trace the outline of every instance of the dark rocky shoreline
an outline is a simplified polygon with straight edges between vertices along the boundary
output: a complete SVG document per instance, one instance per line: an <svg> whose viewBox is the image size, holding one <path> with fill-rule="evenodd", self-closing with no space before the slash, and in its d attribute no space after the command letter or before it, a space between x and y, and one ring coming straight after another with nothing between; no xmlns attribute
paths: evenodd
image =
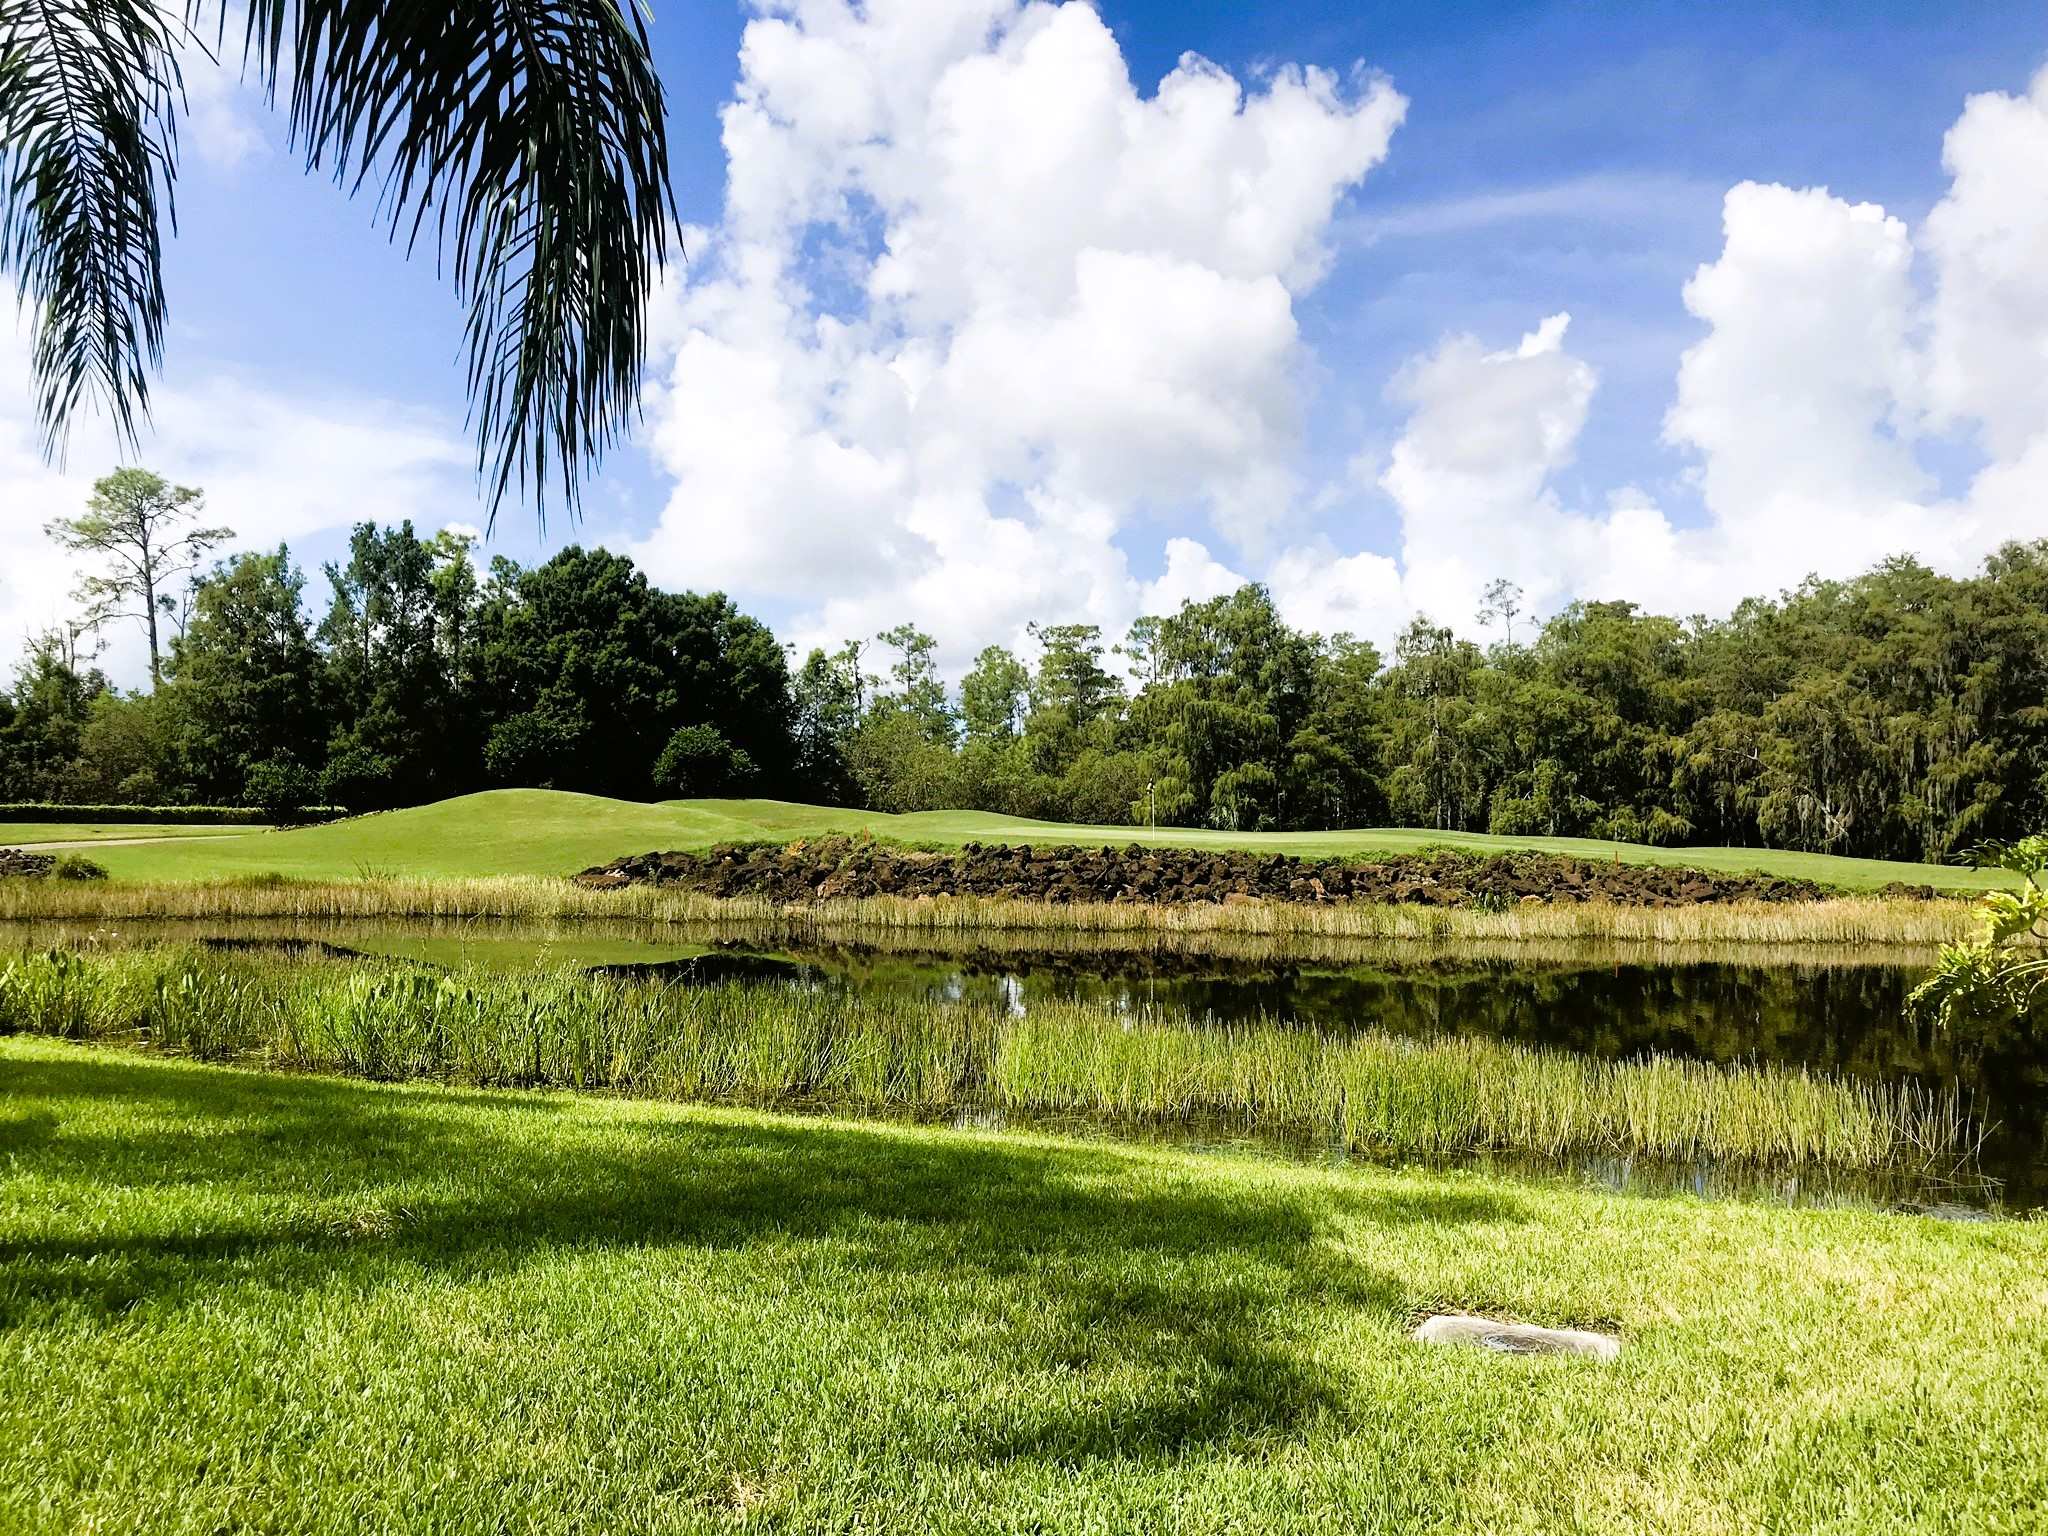
<svg viewBox="0 0 2048 1536"><path fill-rule="evenodd" d="M653 884L722 897L752 897L787 903L890 896L912 898L964 896L1057 903L1220 904L1265 901L1315 904L1374 903L1503 908L1517 904L1596 903L1636 907L1666 907L1750 901L1811 903L1841 893L1813 882L1770 876L1594 861L1533 852L1478 856L1443 850L1364 862L1109 844L1099 848L967 844L956 852L932 852L835 837L777 845L722 845L705 854L662 851L630 856L578 873L576 882L594 890ZM1932 888L1899 886L1885 894L1927 898Z"/></svg>

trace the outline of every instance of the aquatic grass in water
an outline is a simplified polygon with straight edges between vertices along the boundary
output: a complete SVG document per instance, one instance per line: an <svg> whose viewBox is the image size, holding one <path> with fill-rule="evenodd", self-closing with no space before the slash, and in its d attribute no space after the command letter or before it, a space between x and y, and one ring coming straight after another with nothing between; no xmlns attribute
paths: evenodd
<svg viewBox="0 0 2048 1536"><path fill-rule="evenodd" d="M1329 1132L1349 1147L1411 1156L1509 1149L1553 1158L1605 1149L1662 1160L1720 1159L1762 1165L1826 1165L1867 1168L1961 1163L1973 1136L1954 1094L1837 1079L1776 1065L1721 1066L1659 1055L1615 1062L1468 1037L1421 1041L1370 1032L1336 1038L1282 1026L1217 1028L1179 1019L1118 1024L1069 1010L1037 1011L1003 1032L990 1085L999 1102L1021 1109L1055 1109L1119 1119L1237 1119L1246 1125Z"/></svg>
<svg viewBox="0 0 2048 1536"><path fill-rule="evenodd" d="M1725 1066L1654 1055L1619 1062L1465 1036L1421 1041L1371 1031L1337 1036L1275 1023L1220 1027L1177 1012L1127 1016L1095 1003L1039 1003L1019 1018L998 1007L917 997L859 997L835 989L746 984L690 988L555 972L441 974L396 962L252 960L168 947L99 953L56 951L20 956L0 968L0 1031L136 1042L177 1054L388 1079L424 1078L479 1086L558 1087L759 1106L810 1104L917 1114L979 1109L1088 1117L1113 1125L1229 1122L1254 1132L1325 1137L1356 1150L1418 1157L1501 1150L1555 1157L1590 1153L1848 1169L1961 1166L1971 1153L1973 1130L1953 1095L1760 1064Z"/></svg>

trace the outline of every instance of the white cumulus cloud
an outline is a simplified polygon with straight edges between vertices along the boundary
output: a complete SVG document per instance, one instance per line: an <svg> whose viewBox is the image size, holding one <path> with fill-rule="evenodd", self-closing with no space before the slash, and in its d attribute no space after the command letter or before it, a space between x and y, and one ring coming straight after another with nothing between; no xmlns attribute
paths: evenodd
<svg viewBox="0 0 2048 1536"><path fill-rule="evenodd" d="M1724 196L1722 251L1684 286L1684 305L1707 329L1680 359L1664 437L1687 456L1705 517L1681 527L1636 487L1618 488L1596 509L1564 505L1557 488L1594 402L1595 371L1565 348L1565 316L1553 316L1512 349L1491 351L1470 337L1453 337L1400 372L1390 395L1410 413L1380 481L1401 517L1400 597L1389 606L1468 625L1486 580L1504 575L1522 584L1539 611L1574 597L1629 598L1670 612L1721 612L1745 595L1788 587L1810 574L1845 577L1902 552L1960 571L2006 539L2048 536L2048 70L2022 96L1972 96L1943 147L1951 184L1918 233L1880 207L1819 190L1741 183ZM1974 443L1989 460L1961 493L1944 494L1921 449ZM1375 565L1359 575L1361 589L1384 591L1388 573ZM1325 588L1331 567L1309 568Z"/></svg>
<svg viewBox="0 0 2048 1536"><path fill-rule="evenodd" d="M1115 631L1144 607L1213 590L1236 575L1200 539L1176 536L1156 582L1137 580L1116 541L1155 512L1198 513L1229 543L1256 558L1294 508L1304 359L1294 307L1328 267L1327 233L1340 198L1383 158L1406 103L1381 79L1288 66L1248 86L1190 54L1148 96L1133 85L1116 41L1092 7L991 0L884 0L761 5L745 32L739 84L723 118L730 174L723 222L698 236L691 272L669 290L655 327L675 348L652 412L651 450L676 481L662 522L634 550L660 580L796 602L798 642L829 642L914 615L956 664L987 640L1015 638L1032 617L1096 620Z"/></svg>

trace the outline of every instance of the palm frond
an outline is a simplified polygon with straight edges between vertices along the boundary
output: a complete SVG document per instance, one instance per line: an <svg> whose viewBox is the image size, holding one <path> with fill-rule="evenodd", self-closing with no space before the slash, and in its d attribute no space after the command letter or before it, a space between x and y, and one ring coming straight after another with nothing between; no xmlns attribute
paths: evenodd
<svg viewBox="0 0 2048 1536"><path fill-rule="evenodd" d="M161 270L161 222L173 218L174 108L182 97L170 23L154 0L0 0L0 270L13 273L32 316L32 352L38 415L49 455L60 451L73 410L88 391L102 397L124 439L133 442L136 419L147 414L149 375L160 363L165 315Z"/></svg>
<svg viewBox="0 0 2048 1536"><path fill-rule="evenodd" d="M271 92L289 91L291 133L311 169L324 169L349 191L381 179L380 211L411 251L430 232L468 306L468 379L480 472L489 488L492 515L515 486L543 511L552 480L575 508L581 467L598 460L638 405L648 295L664 261L675 208L669 177L663 98L641 14L614 0L250 0L246 52Z"/></svg>

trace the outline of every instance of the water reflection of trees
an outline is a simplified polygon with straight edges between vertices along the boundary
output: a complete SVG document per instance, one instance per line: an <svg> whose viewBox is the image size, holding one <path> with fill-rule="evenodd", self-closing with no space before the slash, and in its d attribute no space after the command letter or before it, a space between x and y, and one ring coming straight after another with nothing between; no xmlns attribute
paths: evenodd
<svg viewBox="0 0 2048 1536"><path fill-rule="evenodd" d="M1186 964L1149 966L1150 974L1129 975L1125 956L1099 957L1093 968L1074 955L960 957L925 963L870 954L820 956L825 968L858 986L944 985L950 993L1029 1002L1035 997L1098 1001L1130 1009L1185 1010L1220 1021L1289 1020L1331 1032L1367 1028L1422 1038L1463 1033L1617 1059L1654 1051L1716 1061L1767 1060L1849 1076L1962 1088L1980 1120L1998 1126L1986 1157L2002 1178L2029 1189L2041 1186L2048 1159L2048 1057L2023 1037L1971 1040L1910 1018L1904 1001L1923 968L1898 964L1784 965L1741 963L1578 965L1450 956L1344 969L1249 965L1190 973Z"/></svg>

